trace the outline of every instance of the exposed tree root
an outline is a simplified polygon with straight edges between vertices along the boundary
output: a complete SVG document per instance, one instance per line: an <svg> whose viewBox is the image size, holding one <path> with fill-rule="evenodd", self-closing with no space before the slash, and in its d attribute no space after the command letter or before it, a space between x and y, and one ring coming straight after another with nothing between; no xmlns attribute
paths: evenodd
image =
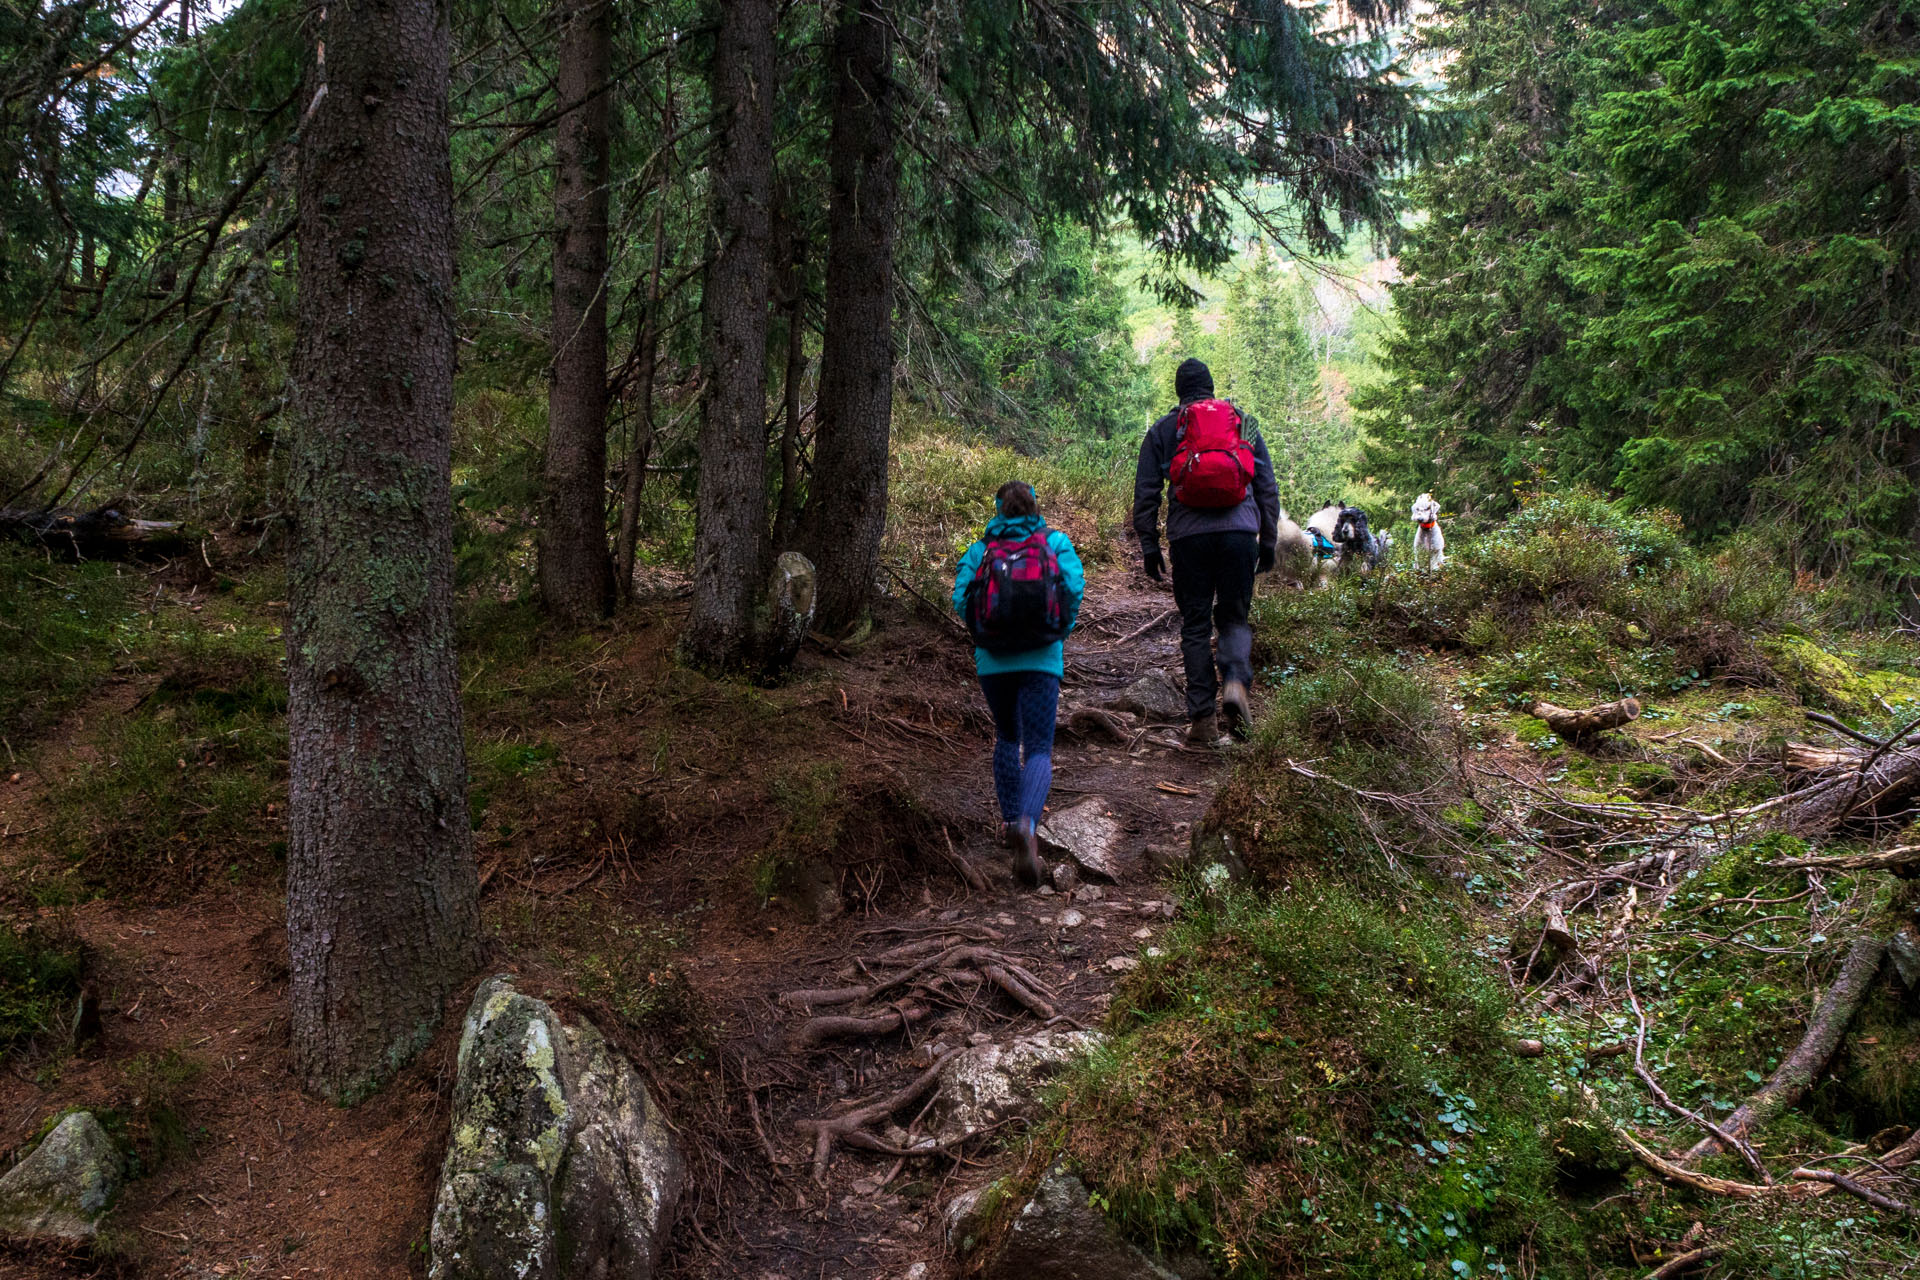
<svg viewBox="0 0 1920 1280"><path fill-rule="evenodd" d="M1853 943L1836 979L1814 1011L1805 1037L1765 1084L1735 1110L1720 1127L1729 1135L1743 1140L1748 1132L1797 1102L1833 1054L1846 1027L1861 1004L1886 952L1885 940L1864 936ZM1724 1150L1720 1140L1709 1135L1681 1157L1684 1165Z"/></svg>
<svg viewBox="0 0 1920 1280"><path fill-rule="evenodd" d="M799 1121L797 1129L815 1134L813 1172L815 1181L823 1184L834 1143L862 1130L923 1097L937 1082L940 1073L948 1061L959 1050L950 1050L907 1085L897 1092L834 1117Z"/></svg>
<svg viewBox="0 0 1920 1280"><path fill-rule="evenodd" d="M809 1019L794 1031L791 1042L795 1048L809 1048L831 1039L882 1035L901 1030L914 1023L925 1019L932 1011L928 1005L902 1003L869 1016L839 1015L826 1015Z"/></svg>

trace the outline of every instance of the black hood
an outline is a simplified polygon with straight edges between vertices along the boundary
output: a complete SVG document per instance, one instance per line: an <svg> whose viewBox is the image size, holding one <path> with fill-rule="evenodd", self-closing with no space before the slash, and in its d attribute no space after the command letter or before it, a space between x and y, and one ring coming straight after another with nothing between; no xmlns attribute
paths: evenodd
<svg viewBox="0 0 1920 1280"><path fill-rule="evenodd" d="M1189 358L1178 367L1175 377L1175 387L1178 400L1183 405L1194 401L1212 398L1214 394L1214 383L1208 366L1196 358Z"/></svg>

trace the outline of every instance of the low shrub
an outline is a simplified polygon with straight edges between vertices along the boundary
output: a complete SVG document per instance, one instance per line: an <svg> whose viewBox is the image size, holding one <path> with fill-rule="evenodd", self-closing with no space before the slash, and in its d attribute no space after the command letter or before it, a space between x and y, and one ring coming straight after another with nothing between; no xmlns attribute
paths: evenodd
<svg viewBox="0 0 1920 1280"><path fill-rule="evenodd" d="M81 987L85 953L79 938L63 928L38 922L0 922L0 1057L29 1048L38 1041L66 1034L71 1028Z"/></svg>

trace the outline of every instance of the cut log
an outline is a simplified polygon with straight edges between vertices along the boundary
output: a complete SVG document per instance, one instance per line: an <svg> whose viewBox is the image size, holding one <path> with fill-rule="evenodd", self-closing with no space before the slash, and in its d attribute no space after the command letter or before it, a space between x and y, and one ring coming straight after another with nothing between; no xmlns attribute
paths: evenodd
<svg viewBox="0 0 1920 1280"><path fill-rule="evenodd" d="M1563 737L1578 737L1619 727L1639 717L1642 707L1636 698L1628 698L1583 709L1572 709L1537 700L1530 709L1531 714L1547 723L1550 728Z"/></svg>
<svg viewBox="0 0 1920 1280"><path fill-rule="evenodd" d="M1733 1136L1744 1139L1751 1130L1798 1102L1830 1059L1844 1031L1861 1004L1886 954L1886 941L1876 937L1863 937L1853 943L1836 979L1817 1005L1802 1041L1760 1089L1739 1106L1719 1128ZM1680 1162L1683 1166L1724 1150L1719 1140L1708 1136L1686 1152Z"/></svg>
<svg viewBox="0 0 1920 1280"><path fill-rule="evenodd" d="M1858 762L1804 786L1785 811L1789 829L1806 834L1827 831L1846 824L1904 820L1914 798L1920 795L1920 747L1908 746L1893 749L1883 748L1859 754Z"/></svg>
<svg viewBox="0 0 1920 1280"><path fill-rule="evenodd" d="M75 559L100 559L124 557L138 550L164 550L184 544L178 523L132 519L113 507L103 507L88 512L58 507L46 510L0 509L0 534L35 542Z"/></svg>

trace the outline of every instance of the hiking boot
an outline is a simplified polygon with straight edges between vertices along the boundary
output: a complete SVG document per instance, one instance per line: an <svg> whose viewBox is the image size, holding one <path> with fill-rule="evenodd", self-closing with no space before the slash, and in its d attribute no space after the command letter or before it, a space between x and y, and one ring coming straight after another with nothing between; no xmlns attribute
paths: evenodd
<svg viewBox="0 0 1920 1280"><path fill-rule="evenodd" d="M1211 747L1215 745L1219 736L1217 718L1212 712L1192 717L1186 736L1186 741L1189 746L1202 747Z"/></svg>
<svg viewBox="0 0 1920 1280"><path fill-rule="evenodd" d="M1229 735L1237 741L1246 741L1250 733L1251 717L1248 690L1245 684L1236 680L1230 680L1225 683L1222 696L1224 724Z"/></svg>
<svg viewBox="0 0 1920 1280"><path fill-rule="evenodd" d="M1044 871L1039 855L1037 836L1033 819L1022 817L1014 828L1013 870L1017 880L1030 888L1037 888L1042 882Z"/></svg>

